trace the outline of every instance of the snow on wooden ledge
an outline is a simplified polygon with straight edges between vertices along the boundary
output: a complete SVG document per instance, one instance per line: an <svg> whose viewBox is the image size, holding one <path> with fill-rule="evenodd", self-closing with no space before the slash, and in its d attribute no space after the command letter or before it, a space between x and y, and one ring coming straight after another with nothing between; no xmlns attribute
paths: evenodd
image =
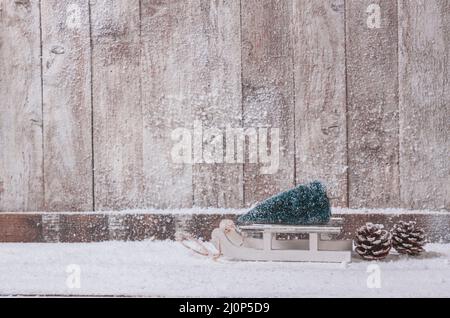
<svg viewBox="0 0 450 318"><path fill-rule="evenodd" d="M71 212L0 212L0 242L95 242L112 240L117 241L168 240L173 240L177 233L183 232L205 240L209 240L213 229L224 219L236 220L237 216L247 211L242 209L192 208L190 209L178 209L158 210L154 209L142 210ZM357 228L368 222L384 224L388 229L401 220L414 220L425 229L431 242L450 242L450 212L440 211L411 210L399 209L360 209L332 208L333 215L344 218L342 239L352 238Z"/></svg>

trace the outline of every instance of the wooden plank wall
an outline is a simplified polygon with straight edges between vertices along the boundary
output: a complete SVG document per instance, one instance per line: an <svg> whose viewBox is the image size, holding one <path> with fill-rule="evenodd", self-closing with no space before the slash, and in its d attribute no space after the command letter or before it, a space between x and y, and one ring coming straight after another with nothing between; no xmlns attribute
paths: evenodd
<svg viewBox="0 0 450 318"><path fill-rule="evenodd" d="M400 122L400 142L401 204L406 207L419 208L450 208L450 82L449 61L450 43L450 2L445 0L436 0L426 1L399 1L400 40L399 44Z"/></svg>
<svg viewBox="0 0 450 318"><path fill-rule="evenodd" d="M140 5L139 0L120 0L116 1L102 0L90 1L91 19L93 115L94 180L95 198L95 208L99 210L112 209L130 209L142 207L143 193L143 122L141 96L140 71Z"/></svg>
<svg viewBox="0 0 450 318"><path fill-rule="evenodd" d="M190 53L195 48L195 44L190 42L189 36L193 26L188 16L193 13L185 1L162 1L158 2L144 0L141 5L142 29L142 66L141 70L144 126L143 130L145 142L144 146L145 198L147 204L161 208L179 207L184 208L192 206L192 165L180 163L173 164L168 140L171 136L171 130L179 128L191 128L193 121L191 113L191 106L187 97L191 93L195 94L196 76L188 71L192 68L193 57ZM192 42L198 40L193 37ZM173 192L166 191L171 188Z"/></svg>
<svg viewBox="0 0 450 318"><path fill-rule="evenodd" d="M0 7L0 211L32 211L44 209L43 146L42 81L41 72L40 9L38 1L14 1L0 0Z"/></svg>
<svg viewBox="0 0 450 318"><path fill-rule="evenodd" d="M399 180L398 157L399 152L398 125L398 58L397 51L398 41L397 18L397 2L390 0L346 0L346 43L347 77L348 158L349 204L353 207L390 207L399 205Z"/></svg>
<svg viewBox="0 0 450 318"><path fill-rule="evenodd" d="M45 197L45 210L52 211L83 211L93 209L92 176L92 128L91 114L92 110L91 101L91 60L89 14L88 2L81 0L61 1L41 1L42 55L42 64L43 114L44 120L43 133Z"/></svg>
<svg viewBox="0 0 450 318"><path fill-rule="evenodd" d="M323 180L328 186L333 205L345 207L399 207L419 209L450 209L450 92L448 79L450 4L445 0L186 0L66 0L0 0L0 211L118 210L140 208L245 207L296 184L316 179ZM276 169L268 174L263 172L268 164L263 162L272 148L279 151ZM227 134L227 128L246 133L244 161L239 156L239 139ZM174 145L180 146L187 162L174 162L174 155L180 154ZM248 147L256 145L256 155L249 152Z"/></svg>
<svg viewBox="0 0 450 318"><path fill-rule="evenodd" d="M293 44L291 31L293 20L292 7L292 0L279 1L263 0L248 0L242 2L242 10L241 14L242 24L242 95L243 124L245 129L257 129L259 143L257 152L267 153L278 136L279 140L278 162L272 162L264 163L260 153L256 164L248 161L244 165L244 191L245 205L249 206L275 193L291 188L295 183L294 148L294 98L292 68L293 64ZM247 153L247 159L252 154ZM272 129L279 129L278 133ZM268 173L262 169L269 169ZM267 126L267 131L262 129Z"/></svg>
<svg viewBox="0 0 450 318"><path fill-rule="evenodd" d="M240 7L238 1L217 1L203 0L198 3L192 16L197 18L192 23L190 34L186 34L186 39L195 40L189 54L193 55L192 65L195 70L191 75L195 84L195 92L186 91L186 103L191 104L193 117L196 122L201 122L202 128L203 153L202 162L193 166L192 184L193 188L193 206L222 207L234 207L242 205L242 164L227 163L224 159L224 139L223 132L227 125L239 128L242 114L241 98L240 27Z"/></svg>
<svg viewBox="0 0 450 318"><path fill-rule="evenodd" d="M322 0L318 1L295 1L294 12L295 57L294 64L295 92L295 110L296 174L297 184L318 179L324 181L327 187L334 206L348 206L347 161L346 97L345 80L345 35L344 22L345 10L344 1L335 1Z"/></svg>

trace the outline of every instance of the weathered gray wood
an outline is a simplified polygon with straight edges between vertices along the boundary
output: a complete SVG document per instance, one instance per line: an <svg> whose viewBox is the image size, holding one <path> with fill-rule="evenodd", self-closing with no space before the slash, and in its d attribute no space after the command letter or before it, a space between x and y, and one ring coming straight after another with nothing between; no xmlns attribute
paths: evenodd
<svg viewBox="0 0 450 318"><path fill-rule="evenodd" d="M14 1L0 0L0 7L0 211L31 211L42 210L44 193L43 184L42 117L40 39L39 1Z"/></svg>
<svg viewBox="0 0 450 318"><path fill-rule="evenodd" d="M47 211L70 211L79 210L84 211L93 209L92 179L91 90L91 62L89 12L88 0L74 0L66 1L50 0L41 2L43 65L44 155L45 206Z"/></svg>
<svg viewBox="0 0 450 318"><path fill-rule="evenodd" d="M207 134L208 129L219 129L220 140L227 124L238 126L241 118L240 82L239 1L228 2L204 0L194 1L142 1L143 68L142 77L143 85L144 125L144 163L146 182L146 198L149 205L160 207L188 207L192 205L210 207L233 207L240 206L242 201L242 164L225 164L223 147L219 144L215 152L219 156L211 162L205 157L209 149ZM195 162L175 163L171 155L172 149L177 140L171 140L171 133L177 128L188 129L192 143L203 140L203 158L195 152ZM194 132L194 122L203 128L203 134Z"/></svg>
<svg viewBox="0 0 450 318"><path fill-rule="evenodd" d="M92 60L93 74L93 108L95 184L95 204L97 209L125 209L141 207L143 197L142 168L142 123L141 100L140 71L140 13L138 0L123 0L117 1L97 0L91 2L91 13L93 52Z"/></svg>
<svg viewBox="0 0 450 318"><path fill-rule="evenodd" d="M132 0L0 1L0 211L61 210L90 210L93 206L93 185L98 209L162 208L199 206L234 207L251 204L297 183L318 179L326 182L334 206L450 209L450 122L448 71L450 4L444 0L397 1L385 0L317 0L313 1L281 0L216 1L212 0ZM225 161L173 163L172 151L176 142L171 135L176 128L187 128L194 149L198 137L203 140L203 151L212 147L205 130L217 127L224 134L226 127L280 128L280 154L277 173L264 175L261 170L266 164L242 163L228 163L229 155L222 152ZM368 20L376 5L380 5L381 25ZM203 125L203 135L194 136L192 129L196 120ZM346 113L345 64L347 64L348 108ZM92 159L97 170L92 172ZM93 81L91 106L91 74ZM43 60L41 70L41 43Z"/></svg>
<svg viewBox="0 0 450 318"><path fill-rule="evenodd" d="M293 63L293 55L291 31L292 23L292 1L266 0L247 0L241 2L242 8L242 63L243 119L245 128L256 129L260 127L268 127L266 136L269 142L264 145L261 141L261 137L266 131L259 129L259 151L265 151L271 148L272 144L278 142L278 155L275 153L271 161L273 169L263 172L262 167L269 167L270 163L263 163L262 157L258 153L258 163L252 163L248 157L244 166L244 191L245 205L251 205L281 191L294 187L294 108L292 67ZM273 141L268 135L279 128L279 141L275 135Z"/></svg>
<svg viewBox="0 0 450 318"><path fill-rule="evenodd" d="M198 76L194 95L192 96L194 104L193 114L196 120L200 120L203 125L203 139L204 145L203 164L195 164L193 172L193 197L195 206L212 207L241 207L243 203L243 163L227 162L225 155L225 137L226 127L241 127L242 111L241 89L240 8L239 1L225 1L203 0L195 7L199 20L194 26L193 34L189 37L198 37L198 46L193 52L195 58L192 62ZM209 136L208 129L217 130L219 134L215 136L223 141L222 148L219 141L216 148L211 144L214 140ZM209 159L209 153L215 157Z"/></svg>
<svg viewBox="0 0 450 318"><path fill-rule="evenodd" d="M348 123L349 202L350 207L387 207L398 206L399 202L398 133L398 65L397 42L398 38L397 17L397 2L389 0L348 0L346 4L346 28ZM381 21L380 28L370 28L377 24L372 23L373 5L379 5Z"/></svg>
<svg viewBox="0 0 450 318"><path fill-rule="evenodd" d="M336 1L323 0L319 1L294 1L294 26L295 54L294 59L295 93L295 130L296 152L296 182L301 183L317 179L323 181L327 186L329 195L334 206L347 206L347 200L346 99L345 90L345 45L344 4L343 0Z"/></svg>
<svg viewBox="0 0 450 318"><path fill-rule="evenodd" d="M147 205L159 208L180 207L192 207L192 165L188 163L176 163L172 160L171 151L172 146L176 141L171 141L171 132L177 128L191 129L193 121L191 113L190 85L195 85L197 79L191 71L196 68L191 65L191 51L194 46L187 35L189 26L189 7L186 1L157 1L143 0L141 4L142 14L142 51L141 55L142 65L141 73L142 85L142 98L144 127L143 131L144 141L145 200Z"/></svg>
<svg viewBox="0 0 450 318"><path fill-rule="evenodd" d="M450 209L450 104L449 65L450 43L450 2L445 0L419 0L415 1L399 1L400 36L399 41L399 53L400 129L400 151L401 197L403 206L409 208Z"/></svg>

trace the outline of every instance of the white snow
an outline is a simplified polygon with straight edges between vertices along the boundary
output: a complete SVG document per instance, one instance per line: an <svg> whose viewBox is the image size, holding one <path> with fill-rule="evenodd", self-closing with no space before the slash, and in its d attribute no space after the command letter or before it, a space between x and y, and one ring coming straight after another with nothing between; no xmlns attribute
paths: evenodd
<svg viewBox="0 0 450 318"><path fill-rule="evenodd" d="M196 254L175 242L149 242L109 242L101 243L53 244L31 243L27 244L11 243L0 244L0 295L124 295L165 297L169 296L238 297L327 297L331 296L346 297L426 297L430 296L443 297L450 297L450 244L430 244L426 246L427 252L419 258L410 258L391 254L388 260L380 262L366 262L355 258L353 262L349 264L234 262L221 259L217 261ZM75 269L78 265L80 270L80 288L68 288L67 279L73 282L74 272L66 273L67 269ZM377 269L374 265L379 266L381 288L368 288L367 281L376 283ZM68 267L72 263L76 267Z"/></svg>

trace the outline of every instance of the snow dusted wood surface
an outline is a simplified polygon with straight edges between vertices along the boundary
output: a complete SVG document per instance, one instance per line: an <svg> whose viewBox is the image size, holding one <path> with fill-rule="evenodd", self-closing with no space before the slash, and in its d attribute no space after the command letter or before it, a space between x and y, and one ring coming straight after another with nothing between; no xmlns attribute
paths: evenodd
<svg viewBox="0 0 450 318"><path fill-rule="evenodd" d="M91 114L92 110L91 97L91 57L89 15L89 5L84 1L64 1L53 0L41 2L42 58L43 118L45 118L43 128L44 148L44 205L46 210L53 211L69 210L78 211L93 209L92 176L92 128Z"/></svg>
<svg viewBox="0 0 450 318"><path fill-rule="evenodd" d="M191 108L191 117L197 124L201 123L202 127L201 139L203 143L203 149L214 149L208 157L203 156L203 162L193 165L192 180L188 180L192 185L192 192L188 194L187 199L191 206L226 207L236 207L243 203L243 164L224 161L222 145L226 143L222 137L214 137L214 130L221 129L227 126L236 127L242 125L241 58L240 15L240 3L236 1L196 1L184 2L191 12L188 16L185 11L181 11L181 16L190 21L188 30L180 30L185 42L190 44L187 54L180 56L179 67L187 67L184 72L188 89L183 90L182 100L185 109ZM161 193L179 182L175 179L173 185L165 184L161 189ZM194 144L194 157L201 157L199 148ZM172 200L175 193L167 191L168 203ZM176 94L180 91L176 89L170 90L170 94ZM164 57L164 51L158 52ZM192 123L188 123L187 127L192 127ZM180 18L173 16L174 21ZM190 59L186 64L186 57Z"/></svg>
<svg viewBox="0 0 450 318"><path fill-rule="evenodd" d="M0 242L93 242L114 240L125 241L137 241L149 239L158 240L174 240L178 233L185 233L204 240L210 240L213 229L219 226L220 221L224 219L236 220L246 210L224 209L194 209L164 210L133 210L102 212L0 212ZM450 213L435 211L421 211L394 209L381 210L373 209L357 209L335 208L332 216L344 218L343 231L339 238L346 239L353 238L357 229L368 222L383 224L389 229L397 222L401 220L405 221L414 220L424 228L430 242L450 242Z"/></svg>
<svg viewBox="0 0 450 318"><path fill-rule="evenodd" d="M139 0L118 1L101 0L90 3L92 54L93 119L94 181L95 208L100 210L109 208L115 209L140 208L143 196L143 148L144 144L142 130L143 121L141 100L140 71L141 67L140 58L140 21Z"/></svg>
<svg viewBox="0 0 450 318"><path fill-rule="evenodd" d="M399 152L398 119L398 61L397 48L398 44L397 27L398 20L397 1L387 0L370 1L346 0L346 36L347 76L348 160L349 203L353 207L394 207L400 204L399 195L400 191L398 157ZM380 5L380 28L368 28L368 6Z"/></svg>
<svg viewBox="0 0 450 318"><path fill-rule="evenodd" d="M450 209L450 140L448 64L449 54L449 2L444 0L378 1L336 0L307 1L303 0L225 1L203 0L175 1L126 0L110 1L0 0L0 41L0 211L78 211L158 208L223 207L242 208L301 182L319 178L327 185L334 206L383 208ZM220 158L196 159L196 142L201 141L205 150L231 142L207 137L209 128L225 131L227 125L236 128L279 129L279 168L272 174L261 174L261 162L251 163L247 152L244 163L220 162L221 148L215 149ZM176 163L171 158L174 142L171 134L178 128L192 131L194 163ZM368 27L377 24L372 18L378 9L380 13L380 27ZM194 130L197 122L203 125L203 131Z"/></svg>
<svg viewBox="0 0 450 318"><path fill-rule="evenodd" d="M400 113L400 150L401 194L402 204L416 209L425 206L450 207L450 82L449 62L450 42L450 2L445 0L421 1L400 1L399 20L399 31L400 39L399 43Z"/></svg>
<svg viewBox="0 0 450 318"><path fill-rule="evenodd" d="M294 1L294 59L295 105L296 182L301 183L315 178L326 180L329 195L334 206L348 206L347 136L346 113L345 46L345 12L344 1L335 1L321 0L319 1Z"/></svg>
<svg viewBox="0 0 450 318"><path fill-rule="evenodd" d="M43 140L42 127L44 123L42 108L42 103L40 30L39 1L10 1L0 0L0 7L0 211L31 211L44 209L43 156Z"/></svg>
<svg viewBox="0 0 450 318"><path fill-rule="evenodd" d="M265 127L279 127L279 155L278 164L279 168L276 173L266 174L261 173L262 164L244 163L244 204L249 206L265 198L269 195L292 187L295 183L294 143L295 119L294 98L292 69L293 65L293 40L291 31L293 20L293 0L283 1L269 1L251 0L242 2L241 10L242 62L242 100L243 122L244 128Z"/></svg>
<svg viewBox="0 0 450 318"><path fill-rule="evenodd" d="M0 296L21 295L92 295L170 297L450 297L450 244L430 244L426 246L427 252L416 258L402 257L392 253L386 260L378 262L363 262L355 256L350 264L263 262L232 262L221 258L216 261L196 254L175 242L106 242L89 244L0 244ZM378 276L380 285L375 284Z"/></svg>

